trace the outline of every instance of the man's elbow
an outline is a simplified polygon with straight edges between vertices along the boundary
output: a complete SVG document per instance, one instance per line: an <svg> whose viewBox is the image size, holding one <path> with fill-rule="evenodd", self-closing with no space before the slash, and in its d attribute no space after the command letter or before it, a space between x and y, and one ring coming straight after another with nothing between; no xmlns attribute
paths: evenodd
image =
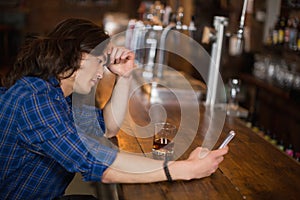
<svg viewBox="0 0 300 200"><path fill-rule="evenodd" d="M106 184L113 183L115 182L113 176L113 172L112 174L110 168L107 168L104 172L102 176L101 182L104 183L108 183Z"/></svg>
<svg viewBox="0 0 300 200"><path fill-rule="evenodd" d="M110 138L115 137L120 129L118 128L114 129L107 129L105 135L105 137Z"/></svg>

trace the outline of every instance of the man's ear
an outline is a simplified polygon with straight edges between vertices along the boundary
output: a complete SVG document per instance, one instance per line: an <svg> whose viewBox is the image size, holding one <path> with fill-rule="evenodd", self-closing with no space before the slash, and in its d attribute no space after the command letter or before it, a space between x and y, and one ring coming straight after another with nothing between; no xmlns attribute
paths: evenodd
<svg viewBox="0 0 300 200"><path fill-rule="evenodd" d="M96 93L95 92L96 106L99 108L103 109L107 103L110 99L116 82L116 75L114 74L106 68L104 68L104 72L103 77L99 82L97 86Z"/></svg>
<svg viewBox="0 0 300 200"><path fill-rule="evenodd" d="M71 77L74 81L77 75L77 71L75 71L71 76Z"/></svg>
<svg viewBox="0 0 300 200"><path fill-rule="evenodd" d="M69 80L75 80L75 79L77 75L77 71L73 72L74 73L72 75L71 72L72 74L72 71L70 70L66 72L65 72L61 74L60 73L60 78L63 78L68 77ZM71 75L71 76L69 75L71 74Z"/></svg>

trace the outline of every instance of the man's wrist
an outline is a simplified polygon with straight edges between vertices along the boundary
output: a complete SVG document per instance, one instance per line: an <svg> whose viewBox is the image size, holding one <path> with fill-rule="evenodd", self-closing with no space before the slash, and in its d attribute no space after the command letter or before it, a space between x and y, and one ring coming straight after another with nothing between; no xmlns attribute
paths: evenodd
<svg viewBox="0 0 300 200"><path fill-rule="evenodd" d="M163 167L165 175L167 179L167 181L172 182L173 180L168 167L168 161L166 158L163 164Z"/></svg>
<svg viewBox="0 0 300 200"><path fill-rule="evenodd" d="M132 79L132 75L130 74L128 75L117 75L117 81L120 80L122 80L127 81Z"/></svg>
<svg viewBox="0 0 300 200"><path fill-rule="evenodd" d="M168 162L168 168L173 181L176 180L189 180L191 179L191 175L189 170L186 169L190 169L189 162L185 160L180 160L178 161L172 161Z"/></svg>

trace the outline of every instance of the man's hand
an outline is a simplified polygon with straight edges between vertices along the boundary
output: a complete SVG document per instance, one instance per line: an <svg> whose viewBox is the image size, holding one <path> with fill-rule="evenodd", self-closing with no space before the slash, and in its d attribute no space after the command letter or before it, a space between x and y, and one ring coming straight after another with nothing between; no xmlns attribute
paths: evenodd
<svg viewBox="0 0 300 200"><path fill-rule="evenodd" d="M127 77L130 75L130 71L134 68L134 62L135 54L131 51L125 48L121 47L112 47L108 49L107 54L109 57L110 63L108 63L108 66L107 66L110 71L115 74L122 77Z"/></svg>

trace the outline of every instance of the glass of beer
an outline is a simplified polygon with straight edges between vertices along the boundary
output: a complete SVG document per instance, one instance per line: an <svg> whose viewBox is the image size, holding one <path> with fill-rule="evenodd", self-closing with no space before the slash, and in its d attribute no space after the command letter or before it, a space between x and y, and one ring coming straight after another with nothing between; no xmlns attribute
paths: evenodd
<svg viewBox="0 0 300 200"><path fill-rule="evenodd" d="M160 160L164 160L166 159L171 160L173 159L174 149L174 138L176 134L176 126L173 125L169 123L163 122L161 123L155 123L154 127L155 129L155 133L153 137L153 141L152 152L153 159Z"/></svg>

